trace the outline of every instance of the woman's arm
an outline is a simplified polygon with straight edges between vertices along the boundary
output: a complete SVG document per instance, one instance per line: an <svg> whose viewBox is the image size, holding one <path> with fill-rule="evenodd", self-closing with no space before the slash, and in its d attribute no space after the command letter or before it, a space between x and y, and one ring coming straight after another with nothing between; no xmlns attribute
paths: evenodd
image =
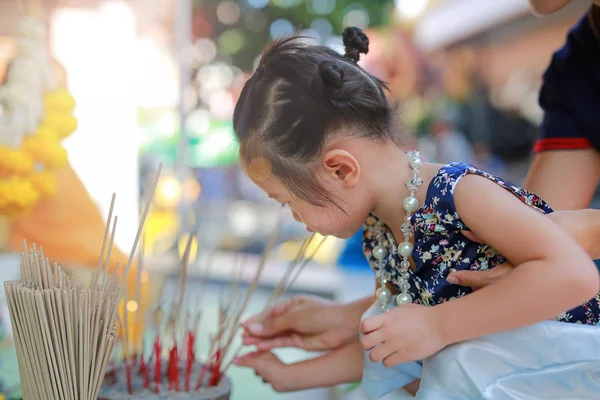
<svg viewBox="0 0 600 400"><path fill-rule="evenodd" d="M489 334L519 328L551 318L590 299L598 293L600 286L600 278L596 267L581 247L546 216L525 205L514 195L487 179L474 175L467 175L456 185L454 193L455 205L460 217L473 233L483 242L492 246L516 266L513 272L504 278L468 296L434 307L445 342L452 343L483 336Z"/></svg>
<svg viewBox="0 0 600 400"><path fill-rule="evenodd" d="M557 211L547 216L555 223L568 235L593 259L600 259L600 224L600 210L592 209L585 209L581 210L575 210Z"/></svg>
<svg viewBox="0 0 600 400"><path fill-rule="evenodd" d="M235 364L241 366L249 367L255 370L256 374L262 377L264 381L272 385L274 390L280 392L288 392L355 382L361 380L364 358L359 342L355 342L328 353L322 356L293 364L283 364L272 352L258 352L247 354L236 359Z"/></svg>
<svg viewBox="0 0 600 400"><path fill-rule="evenodd" d="M588 207L596 190L600 176L600 153L594 149L586 149L582 150L567 150L547 151L536 153L525 182L525 188L544 199L554 210L574 210Z"/></svg>
<svg viewBox="0 0 600 400"><path fill-rule="evenodd" d="M537 15L542 16L548 15L558 11L563 8L571 2L571 0L529 0L530 6L533 13Z"/></svg>

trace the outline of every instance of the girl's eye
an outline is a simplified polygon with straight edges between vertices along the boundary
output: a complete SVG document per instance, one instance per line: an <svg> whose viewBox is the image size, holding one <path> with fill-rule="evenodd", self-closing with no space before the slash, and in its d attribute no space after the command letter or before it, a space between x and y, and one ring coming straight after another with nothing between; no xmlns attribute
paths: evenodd
<svg viewBox="0 0 600 400"><path fill-rule="evenodd" d="M289 203L283 203L282 205L281 203L282 208L284 208L288 207L289 209Z"/></svg>

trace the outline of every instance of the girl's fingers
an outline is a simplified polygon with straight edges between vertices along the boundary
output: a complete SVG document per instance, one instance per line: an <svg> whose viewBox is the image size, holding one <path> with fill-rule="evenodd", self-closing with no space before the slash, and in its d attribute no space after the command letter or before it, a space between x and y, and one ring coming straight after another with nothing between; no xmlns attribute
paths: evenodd
<svg viewBox="0 0 600 400"><path fill-rule="evenodd" d="M258 321L263 320L263 321L278 317L287 312L300 305L303 301L301 297L294 297L294 298L287 300L281 302L277 304L270 309L264 310L260 313L251 317L242 324L242 326L246 331L250 331L250 333L261 333L262 325L263 324Z"/></svg>
<svg viewBox="0 0 600 400"><path fill-rule="evenodd" d="M382 327L384 320L384 316L382 315L375 315L377 316L372 316L367 318L361 323L360 328L360 332L364 334L367 334L378 329Z"/></svg>
<svg viewBox="0 0 600 400"><path fill-rule="evenodd" d="M245 345L254 345L259 343L263 341L263 340L257 337L249 336L243 336L242 339L242 344Z"/></svg>
<svg viewBox="0 0 600 400"><path fill-rule="evenodd" d="M383 338L380 332L381 331L375 331L363 336L360 341L362 346L364 350L368 351L374 348L383 342Z"/></svg>
<svg viewBox="0 0 600 400"><path fill-rule="evenodd" d="M395 350L388 344L384 342L372 349L369 353L369 357L372 362L377 363L381 362L386 358L395 353Z"/></svg>

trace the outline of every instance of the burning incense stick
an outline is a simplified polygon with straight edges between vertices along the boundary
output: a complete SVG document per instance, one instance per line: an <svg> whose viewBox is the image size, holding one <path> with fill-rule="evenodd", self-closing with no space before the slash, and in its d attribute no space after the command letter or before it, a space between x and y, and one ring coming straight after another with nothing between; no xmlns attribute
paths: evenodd
<svg viewBox="0 0 600 400"><path fill-rule="evenodd" d="M160 305L154 313L154 347L148 357L142 352L140 367L136 377L139 386L149 390L156 393L166 394L168 390L190 392L226 384L225 372L240 349L232 353L232 344L241 326L241 319L252 295L257 287L268 258L279 235L281 217L267 244L247 290L242 290L242 256L237 257L227 289L219 295L218 320L215 334L211 335L207 360L200 364L196 358L195 344L200 318L199 299L204 290L185 296L186 278L193 236L188 237L186 248L181 258L180 272L174 293L170 294L171 304ZM324 240L312 251L307 250L315 238L312 236L305 241L297 255L288 267L269 300L270 304L282 297L293 284L301 271L318 250ZM201 289L205 286L212 254L208 253L209 257L202 275ZM129 360L125 360L119 367L125 369ZM197 377L197 381L192 382L192 376Z"/></svg>
<svg viewBox="0 0 600 400"><path fill-rule="evenodd" d="M308 262L313 258L327 238L328 237L323 237L316 247L309 256L305 258L304 255L309 245L316 235L313 233L304 241L296 256L288 266L285 273L272 293L266 305L263 313L257 316L256 322L262 323L268 315L271 307L284 296L294 283L301 272ZM221 369L221 374L224 374L242 350L243 346L241 343L232 354L228 363Z"/></svg>

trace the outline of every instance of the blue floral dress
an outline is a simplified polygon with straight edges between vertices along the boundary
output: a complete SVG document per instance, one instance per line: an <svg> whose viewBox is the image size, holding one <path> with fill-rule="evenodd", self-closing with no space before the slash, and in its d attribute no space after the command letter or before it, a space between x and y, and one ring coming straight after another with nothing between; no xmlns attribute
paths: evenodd
<svg viewBox="0 0 600 400"><path fill-rule="evenodd" d="M453 196L454 189L459 180L467 174L475 174L489 179L517 196L521 201L543 213L549 213L553 211L542 199L523 189L482 171L466 163L453 163L441 168L431 181L427 190L426 200L420 209L416 211L412 218L414 230L414 249L412 255L415 265L415 271L409 270L409 290L416 304L431 306L464 296L473 290L447 282L446 278L450 272L462 270L486 270L506 262L505 258L488 245L483 245L467 239L460 231L469 229L460 218L455 208ZM380 271L378 261L373 257L372 250L378 243L377 226L380 222L375 215L370 215L365 222L363 238L363 251L378 279L383 279L394 284L398 282L400 259L391 231L385 226L384 244L388 249L388 259ZM598 326L600 317L600 294L582 305L558 315L558 321Z"/></svg>

